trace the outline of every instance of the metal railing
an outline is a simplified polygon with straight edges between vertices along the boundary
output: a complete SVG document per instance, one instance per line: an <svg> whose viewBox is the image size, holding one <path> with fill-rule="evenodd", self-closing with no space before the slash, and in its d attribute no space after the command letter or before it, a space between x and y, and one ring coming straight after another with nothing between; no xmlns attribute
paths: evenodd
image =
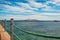
<svg viewBox="0 0 60 40"><path fill-rule="evenodd" d="M27 31L22 29L15 24L14 25L14 20L12 18L10 22L10 30L7 32L10 32L11 40L14 40L14 35L17 39L18 40L23 40L19 37L18 36L14 31L14 26L17 30L18 28L20 32L21 31L31 35L37 36L41 37L48 38L60 39L60 37L58 36L53 36L44 34L40 34L33 32ZM8 22L7 24L5 19L4 23L5 23L4 27L6 30L6 25L8 25L9 27Z"/></svg>

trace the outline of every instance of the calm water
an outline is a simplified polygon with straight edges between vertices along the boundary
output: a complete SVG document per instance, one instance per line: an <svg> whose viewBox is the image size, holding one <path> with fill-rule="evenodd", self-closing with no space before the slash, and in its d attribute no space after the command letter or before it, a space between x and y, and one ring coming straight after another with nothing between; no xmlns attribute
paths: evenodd
<svg viewBox="0 0 60 40"><path fill-rule="evenodd" d="M43 34L55 36L60 36L60 22L14 22L18 27L24 30L31 31L29 32L34 32L39 34ZM18 29L17 30L14 26L14 30L16 31L14 31L19 37L20 38L22 39L20 40L60 40L60 39L47 38L41 37L36 36L29 34L23 32ZM9 24L11 22L7 22L9 26ZM8 26L7 25L8 28L7 29L10 27ZM16 38L14 39L16 40Z"/></svg>

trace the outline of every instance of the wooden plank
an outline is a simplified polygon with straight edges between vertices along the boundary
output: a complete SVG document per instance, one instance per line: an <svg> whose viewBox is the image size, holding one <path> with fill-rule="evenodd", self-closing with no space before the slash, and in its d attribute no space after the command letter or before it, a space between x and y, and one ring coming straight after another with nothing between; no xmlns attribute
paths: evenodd
<svg viewBox="0 0 60 40"><path fill-rule="evenodd" d="M5 30L1 25L0 23L0 39L3 40L10 40L10 34L9 36L8 32L5 31Z"/></svg>

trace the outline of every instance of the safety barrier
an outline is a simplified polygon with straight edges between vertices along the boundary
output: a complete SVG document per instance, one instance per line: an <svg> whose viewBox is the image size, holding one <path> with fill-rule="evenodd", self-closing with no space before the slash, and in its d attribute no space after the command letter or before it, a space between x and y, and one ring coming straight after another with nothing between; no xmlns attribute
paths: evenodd
<svg viewBox="0 0 60 40"><path fill-rule="evenodd" d="M60 39L60 37L59 36L55 36L43 34L39 34L34 32L27 31L20 28L19 27L18 25L17 27L17 25L13 23L13 19L10 20L12 20L10 26L11 24L10 31L7 32L11 32L10 33L12 37L12 39L10 40L14 40L13 37L14 39L13 35L14 36L19 40L20 40L22 39L18 37L14 32L14 26L17 30L18 28L19 30L28 34L30 34L36 36L48 38ZM7 23L4 27L7 28L5 26L9 26L8 25Z"/></svg>

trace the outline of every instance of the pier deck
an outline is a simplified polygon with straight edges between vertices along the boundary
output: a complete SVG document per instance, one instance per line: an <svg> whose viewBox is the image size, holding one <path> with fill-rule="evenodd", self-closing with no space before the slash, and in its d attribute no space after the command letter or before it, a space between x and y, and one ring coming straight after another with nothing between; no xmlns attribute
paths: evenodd
<svg viewBox="0 0 60 40"><path fill-rule="evenodd" d="M7 33L1 24L0 25L0 40L10 40L10 35L8 33L8 31Z"/></svg>

